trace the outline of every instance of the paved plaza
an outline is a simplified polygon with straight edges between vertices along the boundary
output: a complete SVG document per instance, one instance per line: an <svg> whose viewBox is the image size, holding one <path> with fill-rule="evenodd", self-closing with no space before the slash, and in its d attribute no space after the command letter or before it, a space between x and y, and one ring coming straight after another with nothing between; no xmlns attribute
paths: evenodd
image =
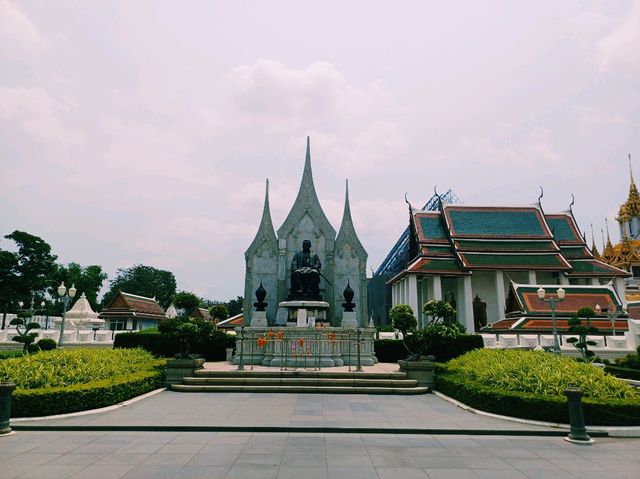
<svg viewBox="0 0 640 479"><path fill-rule="evenodd" d="M385 478L394 479L536 478L637 479L640 468L640 439L598 439L594 446L580 446L567 443L560 438L493 436L360 434L231 433L124 432L19 432L14 435L0 439L0 475L3 479L20 478L130 479L155 478L208 478L246 479L255 478L329 479Z"/></svg>

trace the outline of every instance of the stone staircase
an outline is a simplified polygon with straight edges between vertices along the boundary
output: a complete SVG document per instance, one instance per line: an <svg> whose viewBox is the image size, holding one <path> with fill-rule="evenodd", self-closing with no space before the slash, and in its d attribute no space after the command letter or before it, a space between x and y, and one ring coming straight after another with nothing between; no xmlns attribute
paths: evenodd
<svg viewBox="0 0 640 479"><path fill-rule="evenodd" d="M184 377L181 384L174 384L170 386L172 390L182 392L205 392L304 393L353 394L395 394L399 395L422 394L429 392L429 387L419 386L416 380L408 379L405 373L397 372L341 372L319 371L253 371L249 370L239 371L214 371L202 369L197 371L190 377Z"/></svg>

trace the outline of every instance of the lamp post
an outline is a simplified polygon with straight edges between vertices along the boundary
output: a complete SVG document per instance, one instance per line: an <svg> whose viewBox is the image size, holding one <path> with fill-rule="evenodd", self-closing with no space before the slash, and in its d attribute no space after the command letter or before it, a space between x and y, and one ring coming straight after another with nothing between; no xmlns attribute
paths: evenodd
<svg viewBox="0 0 640 479"><path fill-rule="evenodd" d="M64 305L62 319L60 329L60 335L58 343L58 347L62 349L64 342L64 334L65 318L68 306L69 303L76 293L76 289L73 284L67 291L67 289L63 281L57 289L58 294L62 300Z"/></svg>
<svg viewBox="0 0 640 479"><path fill-rule="evenodd" d="M607 316L611 322L612 330L612 335L614 336L616 335L615 324L617 318L622 315L626 313L626 311L623 307L623 311L619 311L616 309L612 312L607 308L602 309L597 303L594 309L599 316L603 311Z"/></svg>
<svg viewBox="0 0 640 479"><path fill-rule="evenodd" d="M550 297L545 299L546 293L545 289L540 286L537 292L539 299L545 302L548 302L550 306L552 315L552 324L554 345L553 346L553 353L557 355L560 354L560 349L558 339L555 311L556 304L563 301L565 297L565 291L561 286L557 289L556 293L556 297Z"/></svg>

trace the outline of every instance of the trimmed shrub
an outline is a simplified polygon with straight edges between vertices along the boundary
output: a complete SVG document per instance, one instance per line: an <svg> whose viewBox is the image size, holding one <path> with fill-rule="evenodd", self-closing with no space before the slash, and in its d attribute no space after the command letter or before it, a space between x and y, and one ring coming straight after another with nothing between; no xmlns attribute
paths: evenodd
<svg viewBox="0 0 640 479"><path fill-rule="evenodd" d="M554 356L547 353L534 351L494 350L486 349L469 353L438 367L436 389L476 409L499 414L524 418L563 423L568 423L568 411L564 389L571 384L579 386L585 394L583 399L585 418L588 425L640 425L640 393L625 383L588 364L577 362L571 358Z"/></svg>
<svg viewBox="0 0 640 479"><path fill-rule="evenodd" d="M160 333L145 333L133 332L131 333L121 333L115 336L114 348L133 348L140 347L153 354L160 357L174 357L180 350L177 338ZM208 361L222 361L226 359L226 349L235 347L235 336L229 335L222 331L214 330L205 338L201 338L191 345L191 352L203 355Z"/></svg>
<svg viewBox="0 0 640 479"><path fill-rule="evenodd" d="M0 353L0 360L5 359L19 357L23 355L22 350L1 350Z"/></svg>
<svg viewBox="0 0 640 479"><path fill-rule="evenodd" d="M149 371L142 371L109 379L104 379L84 384L77 384L72 386L34 389L16 389L13 394L11 412L11 417L26 417L61 414L113 405L164 386L164 370L151 370Z"/></svg>
<svg viewBox="0 0 640 479"><path fill-rule="evenodd" d="M435 356L437 361L444 362L462 355L470 351L483 348L484 344L481 336L473 334L461 334L454 338L440 337L434 338L427 353ZM407 357L407 352L400 340L383 339L375 341L374 346L376 356L380 362L396 362ZM407 342L412 340L410 335Z"/></svg>
<svg viewBox="0 0 640 479"><path fill-rule="evenodd" d="M618 377L627 379L638 380L640 381L640 369L623 367L615 365L607 365L604 369L605 372Z"/></svg>
<svg viewBox="0 0 640 479"><path fill-rule="evenodd" d="M42 351L47 351L54 350L57 348L57 344L55 340L48 338L44 338L39 340L36 344L38 348Z"/></svg>
<svg viewBox="0 0 640 479"><path fill-rule="evenodd" d="M159 364L149 353L141 349L129 350L81 349L67 350L60 349L52 351L44 351L37 354L4 360L0 364L0 377L13 381L19 389L30 389L60 387L87 383L102 379L108 379L141 371L151 370Z"/></svg>

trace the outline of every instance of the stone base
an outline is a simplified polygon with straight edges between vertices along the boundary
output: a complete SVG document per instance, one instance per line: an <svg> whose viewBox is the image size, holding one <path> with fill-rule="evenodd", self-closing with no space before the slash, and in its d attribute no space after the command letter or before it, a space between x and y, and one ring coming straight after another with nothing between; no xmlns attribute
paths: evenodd
<svg viewBox="0 0 640 479"><path fill-rule="evenodd" d="M408 379L412 379L417 380L419 386L425 386L431 389L435 388L435 359L433 356L429 356L426 360L413 361L399 360L398 363L400 367L400 371L406 373Z"/></svg>
<svg viewBox="0 0 640 479"><path fill-rule="evenodd" d="M193 376L194 372L199 369L202 369L205 359L201 358L194 359L188 358L175 358L167 361L165 383L167 386L174 384L181 383L184 377L188 377Z"/></svg>
<svg viewBox="0 0 640 479"><path fill-rule="evenodd" d="M333 367L347 365L356 366L358 362L358 336L360 339L360 366L373 366L377 361L374 350L375 329L369 328L359 328L360 336L356 331L340 328L321 327L313 328L244 328L244 339L240 337L241 332L240 328L236 328L237 339L233 364L253 365L307 369ZM266 346L258 347L258 339L267 337Z"/></svg>
<svg viewBox="0 0 640 479"><path fill-rule="evenodd" d="M255 311L252 313L252 317L250 323L250 327L267 327L268 325L267 320L266 311Z"/></svg>
<svg viewBox="0 0 640 479"><path fill-rule="evenodd" d="M341 326L343 328L349 328L354 329L358 327L358 323L357 319L356 312L343 312L343 314Z"/></svg>

